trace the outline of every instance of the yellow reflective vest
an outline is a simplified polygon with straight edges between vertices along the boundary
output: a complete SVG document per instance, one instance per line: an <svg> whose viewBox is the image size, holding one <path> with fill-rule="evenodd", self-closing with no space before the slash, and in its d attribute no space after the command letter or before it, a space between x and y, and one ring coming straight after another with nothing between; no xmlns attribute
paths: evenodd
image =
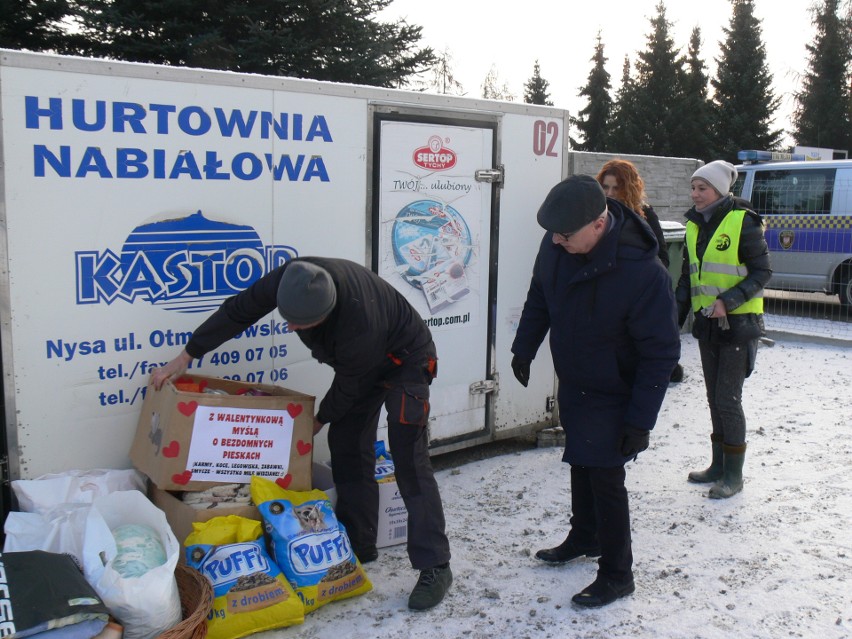
<svg viewBox="0 0 852 639"><path fill-rule="evenodd" d="M719 295L744 280L748 273L746 266L739 259L739 245L745 210L736 209L729 212L720 224L709 241L701 262L699 262L696 249L699 227L695 222L689 221L686 226L686 243L688 251L692 309L697 312L706 307L712 305ZM763 313L763 297L762 292L758 295L747 301L737 308L729 312L730 314Z"/></svg>

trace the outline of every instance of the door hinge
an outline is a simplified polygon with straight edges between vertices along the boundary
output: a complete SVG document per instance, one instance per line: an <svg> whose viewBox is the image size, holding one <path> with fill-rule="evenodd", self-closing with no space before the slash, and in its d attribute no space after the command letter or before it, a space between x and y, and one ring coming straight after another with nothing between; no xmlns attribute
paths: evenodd
<svg viewBox="0 0 852 639"><path fill-rule="evenodd" d="M501 186L504 184L505 178L505 170L503 165L496 168L475 170L475 180L478 182L483 182L497 184Z"/></svg>
<svg viewBox="0 0 852 639"><path fill-rule="evenodd" d="M499 387L497 379L490 380L484 380L472 383L469 387L469 393L472 395L493 393L497 391Z"/></svg>

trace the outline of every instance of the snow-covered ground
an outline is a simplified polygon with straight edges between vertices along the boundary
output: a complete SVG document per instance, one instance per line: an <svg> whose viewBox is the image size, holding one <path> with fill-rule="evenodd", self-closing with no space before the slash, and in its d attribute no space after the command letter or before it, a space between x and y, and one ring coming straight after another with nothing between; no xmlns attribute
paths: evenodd
<svg viewBox="0 0 852 639"><path fill-rule="evenodd" d="M579 610L570 603L571 596L593 581L597 563L587 559L555 568L533 558L536 549L559 544L567 531L569 512L568 466L561 462L561 448L532 449L443 469L437 475L443 496L453 554L454 585L442 605L423 614L407 611L407 596L416 579L403 545L381 550L379 559L365 567L375 589L360 597L332 603L308 615L303 625L256 635L258 639L319 638L326 639L397 638L545 638L586 637L713 638L852 637L852 344L827 346L778 336L775 347L760 349L755 373L746 381L744 403L749 425L744 492L727 500L708 500L705 487L686 482L687 471L705 467L709 459L709 420L696 342L684 335L682 362L688 375L684 382L670 387L648 450L628 466L637 592L599 610Z"/></svg>

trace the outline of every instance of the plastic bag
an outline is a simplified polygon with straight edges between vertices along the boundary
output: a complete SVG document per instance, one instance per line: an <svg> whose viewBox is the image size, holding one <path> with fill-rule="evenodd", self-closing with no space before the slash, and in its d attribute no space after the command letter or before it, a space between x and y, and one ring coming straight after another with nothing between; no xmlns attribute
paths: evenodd
<svg viewBox="0 0 852 639"><path fill-rule="evenodd" d="M88 513L83 541L83 564L85 577L102 598L112 613L125 627L124 639L151 639L180 622L182 617L180 598L174 573L179 557L180 547L162 511L157 508L138 490L115 492L95 499ZM166 555L166 562L137 577L122 577L112 564L119 553L112 530L127 524L136 524L149 527L157 533Z"/></svg>
<svg viewBox="0 0 852 639"><path fill-rule="evenodd" d="M279 568L269 557L265 548L261 521L230 515L193 523L193 530L184 541L187 565L197 569L211 582L214 590L213 606L208 619L208 639L233 639L257 632L303 623L304 619L304 606Z"/></svg>
<svg viewBox="0 0 852 639"><path fill-rule="evenodd" d="M3 552L17 552L41 550L53 553L68 554L74 559L81 570L83 565L83 537L91 504L61 504L43 513L21 512L9 512L4 525L5 539Z"/></svg>
<svg viewBox="0 0 852 639"><path fill-rule="evenodd" d="M137 490L144 493L146 489L144 475L135 470L94 469L96 470L73 470L61 473L44 475L32 480L16 480L11 482L13 491L18 500L20 511L42 513L64 503L91 503L96 498L116 491Z"/></svg>

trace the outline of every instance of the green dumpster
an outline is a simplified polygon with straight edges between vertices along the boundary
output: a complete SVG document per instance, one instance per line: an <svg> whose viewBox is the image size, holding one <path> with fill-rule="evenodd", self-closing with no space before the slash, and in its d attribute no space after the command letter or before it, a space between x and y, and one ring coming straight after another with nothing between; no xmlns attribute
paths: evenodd
<svg viewBox="0 0 852 639"><path fill-rule="evenodd" d="M679 222L673 221L661 221L661 226L667 245L670 262L669 267L669 271L672 281L673 287L676 287L681 273L683 257L683 250L685 239L685 226Z"/></svg>

